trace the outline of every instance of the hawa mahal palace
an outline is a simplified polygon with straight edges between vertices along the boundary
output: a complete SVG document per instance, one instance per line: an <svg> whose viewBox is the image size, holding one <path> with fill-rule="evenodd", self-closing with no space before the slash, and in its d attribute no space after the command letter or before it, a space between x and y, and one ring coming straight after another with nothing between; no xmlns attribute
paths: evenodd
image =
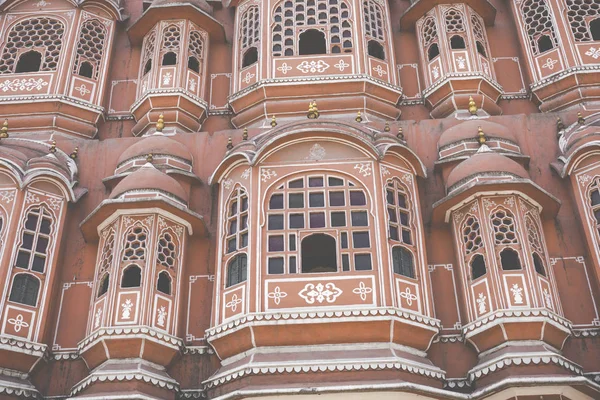
<svg viewBox="0 0 600 400"><path fill-rule="evenodd" d="M590 0L0 0L0 399L174 400L179 399L238 400L600 400L600 1Z"/></svg>

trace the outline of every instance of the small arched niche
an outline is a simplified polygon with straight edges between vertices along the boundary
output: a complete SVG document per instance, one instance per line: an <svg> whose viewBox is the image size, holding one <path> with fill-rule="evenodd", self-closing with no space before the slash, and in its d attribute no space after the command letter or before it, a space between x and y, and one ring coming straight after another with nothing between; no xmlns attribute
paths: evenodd
<svg viewBox="0 0 600 400"><path fill-rule="evenodd" d="M505 248L500 252L500 256L501 264L503 270L520 270L521 266L520 259L518 253L514 250L510 248Z"/></svg>
<svg viewBox="0 0 600 400"><path fill-rule="evenodd" d="M121 283L121 288L141 287L141 269L136 265L127 266L123 272Z"/></svg>
<svg viewBox="0 0 600 400"><path fill-rule="evenodd" d="M308 29L300 34L299 39L299 55L313 55L326 54L326 44L325 35L322 31L315 29Z"/></svg>
<svg viewBox="0 0 600 400"><path fill-rule="evenodd" d="M39 72L41 68L42 58L42 54L37 51L32 50L23 53L20 55L15 69L15 73L24 73Z"/></svg>
<svg viewBox="0 0 600 400"><path fill-rule="evenodd" d="M335 239L329 235L316 233L306 237L302 241L301 245L302 267L301 272L304 273L331 272L337 272L337 248Z"/></svg>

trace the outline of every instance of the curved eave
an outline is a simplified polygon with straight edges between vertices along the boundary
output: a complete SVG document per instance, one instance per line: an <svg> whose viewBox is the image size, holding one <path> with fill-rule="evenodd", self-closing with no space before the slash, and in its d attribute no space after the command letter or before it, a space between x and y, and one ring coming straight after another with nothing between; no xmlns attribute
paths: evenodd
<svg viewBox="0 0 600 400"><path fill-rule="evenodd" d="M434 169L438 169L448 164L454 163L458 163L468 159L478 151L474 150L472 151L463 153L457 156L449 156L438 160L434 162ZM497 153L507 157L521 164L524 168L528 168L530 161L530 157L526 155L521 154L512 152L506 152L496 151Z"/></svg>
<svg viewBox="0 0 600 400"><path fill-rule="evenodd" d="M529 179L519 179L517 180L507 180L487 181L469 184L445 197L437 202L433 204L433 214L432 218L434 223L448 223L453 210L462 206L475 197L483 195L498 195L503 193L518 192L530 199L540 207L540 212L544 219L549 219L556 216L561 205L561 201Z"/></svg>
<svg viewBox="0 0 600 400"><path fill-rule="evenodd" d="M154 198L118 199L106 199L101 203L81 222L80 227L86 242L96 242L99 237L98 227L105 221L117 212L140 209L160 209L168 212L188 223L188 232L190 235L207 236L207 231L203 216L176 202L167 198Z"/></svg>
<svg viewBox="0 0 600 400"><path fill-rule="evenodd" d="M434 7L441 4L448 4L448 0L416 0L403 14L400 19L400 26L402 30L414 30L415 28L416 21L422 17ZM494 25L496 13L496 9L488 0L465 0L460 3L467 4L477 12L484 20L486 26L490 26Z"/></svg>
<svg viewBox="0 0 600 400"><path fill-rule="evenodd" d="M600 138L597 140L591 140L583 143L578 146L570 151L566 157L560 157L559 160L563 164L562 167L556 167L556 163L552 163L553 166L561 176L563 178L567 176L572 174L574 170L578 165L580 161L588 155L588 153L596 152L600 152Z"/></svg>
<svg viewBox="0 0 600 400"><path fill-rule="evenodd" d="M187 19L208 32L211 41L222 42L226 42L225 29L221 23L217 20L198 7L188 3L182 2L174 2L172 3L151 7L129 27L127 31L132 43L137 45L141 44L145 35L159 22L163 20L178 19Z"/></svg>
<svg viewBox="0 0 600 400"><path fill-rule="evenodd" d="M170 176L178 177L180 176L194 185L198 185L202 184L202 180L198 176L193 173L172 168L170 169L161 170L165 173ZM111 192L117 184L124 178L133 172L127 172L125 173L117 174L107 177L102 180L103 185Z"/></svg>
<svg viewBox="0 0 600 400"><path fill-rule="evenodd" d="M119 5L119 1L107 0L67 0L67 2L72 4L74 8L79 8L83 6L83 5L96 3L106 10L112 15L115 20L120 21L125 21L130 17L122 12L125 10ZM0 12L7 11L12 7L19 4L25 2L22 0L5 0L2 2L0 2Z"/></svg>
<svg viewBox="0 0 600 400"><path fill-rule="evenodd" d="M395 155L408 161L413 168L413 172L417 175L423 178L427 178L427 170L425 166L416 153L406 146L399 144L393 143L378 146L383 158L387 155Z"/></svg>

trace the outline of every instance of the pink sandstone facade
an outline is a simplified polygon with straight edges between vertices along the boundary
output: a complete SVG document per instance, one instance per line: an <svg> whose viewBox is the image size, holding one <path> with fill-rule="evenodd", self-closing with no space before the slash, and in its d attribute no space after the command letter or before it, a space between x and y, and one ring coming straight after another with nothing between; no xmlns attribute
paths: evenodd
<svg viewBox="0 0 600 400"><path fill-rule="evenodd" d="M3 0L0 5L0 140L0 399L200 399L347 400L438 399L559 400L600 399L600 3L596 0L156 0Z"/></svg>

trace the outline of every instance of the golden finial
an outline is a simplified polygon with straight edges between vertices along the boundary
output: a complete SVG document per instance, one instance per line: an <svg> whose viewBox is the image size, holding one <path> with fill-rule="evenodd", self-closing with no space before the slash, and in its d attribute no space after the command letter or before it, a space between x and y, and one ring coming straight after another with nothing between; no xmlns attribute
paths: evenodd
<svg viewBox="0 0 600 400"><path fill-rule="evenodd" d="M390 132L390 129L389 122L386 121L385 124L384 128L384 132Z"/></svg>
<svg viewBox="0 0 600 400"><path fill-rule="evenodd" d="M317 106L317 102L315 101L313 101L312 106L313 106L313 110L315 114L315 118L318 118L320 115L320 113Z"/></svg>
<svg viewBox="0 0 600 400"><path fill-rule="evenodd" d="M271 121L271 127L273 127L273 128L277 126L277 123L275 115L273 115Z"/></svg>
<svg viewBox="0 0 600 400"><path fill-rule="evenodd" d="M578 123L581 125L583 125L585 123L585 119L579 111L577 115L578 119Z"/></svg>
<svg viewBox="0 0 600 400"><path fill-rule="evenodd" d="M557 129L560 131L566 128L561 118L559 117L558 116L556 126L557 124Z"/></svg>
<svg viewBox="0 0 600 400"><path fill-rule="evenodd" d="M398 128L398 132L396 136L396 137L402 141L406 140L405 139L403 131L403 128L401 127Z"/></svg>
<svg viewBox="0 0 600 400"><path fill-rule="evenodd" d="M247 140L248 138L248 129L246 128L245 127L243 131L242 138L243 140Z"/></svg>
<svg viewBox="0 0 600 400"><path fill-rule="evenodd" d="M49 149L50 154L51 153L55 153L56 151L56 142L53 138L51 141L51 145Z"/></svg>
<svg viewBox="0 0 600 400"><path fill-rule="evenodd" d="M4 139L9 137L8 130L8 121L6 118L3 124L2 123L2 127L0 130L0 139Z"/></svg>
<svg viewBox="0 0 600 400"><path fill-rule="evenodd" d="M233 147L231 135L228 139L227 146L226 146L228 150L231 150Z"/></svg>
<svg viewBox="0 0 600 400"><path fill-rule="evenodd" d="M162 113L161 113L158 118L156 125L156 132L162 132L164 128L164 117Z"/></svg>
<svg viewBox="0 0 600 400"><path fill-rule="evenodd" d="M71 154L70 153L69 157L74 160L77 159L78 153L78 147L75 147L75 148Z"/></svg>
<svg viewBox="0 0 600 400"><path fill-rule="evenodd" d="M359 110L357 113L357 117L356 115L355 121L360 123L360 121L361 123L363 119L362 118L361 113Z"/></svg>
<svg viewBox="0 0 600 400"><path fill-rule="evenodd" d="M477 114L477 107L473 98L470 95L469 100L469 104L468 109L470 113L470 114L475 115Z"/></svg>
<svg viewBox="0 0 600 400"><path fill-rule="evenodd" d="M148 163L152 163L153 159L153 157L152 153L148 153L150 154L147 154L146 158L146 162Z"/></svg>
<svg viewBox="0 0 600 400"><path fill-rule="evenodd" d="M309 103L309 108L307 116L310 119L317 119L319 116L320 115L318 110L316 101L313 101Z"/></svg>
<svg viewBox="0 0 600 400"><path fill-rule="evenodd" d="M478 127L478 134L477 139L480 145L480 146L486 144L487 139L486 138L485 133L484 133L482 128L480 127Z"/></svg>

